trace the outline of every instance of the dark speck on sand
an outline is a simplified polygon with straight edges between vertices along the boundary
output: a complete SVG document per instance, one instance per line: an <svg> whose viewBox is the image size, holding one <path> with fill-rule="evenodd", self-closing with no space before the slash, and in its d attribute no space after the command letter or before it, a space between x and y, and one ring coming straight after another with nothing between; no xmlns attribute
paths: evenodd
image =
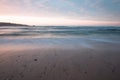
<svg viewBox="0 0 120 80"><path fill-rule="evenodd" d="M34 59L34 61L37 61L39 59Z"/></svg>

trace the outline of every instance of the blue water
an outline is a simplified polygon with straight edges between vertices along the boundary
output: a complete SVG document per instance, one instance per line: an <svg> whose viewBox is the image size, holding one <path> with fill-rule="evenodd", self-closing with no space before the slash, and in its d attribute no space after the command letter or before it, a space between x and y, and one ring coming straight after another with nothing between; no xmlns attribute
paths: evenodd
<svg viewBox="0 0 120 80"><path fill-rule="evenodd" d="M34 27L22 26L4 26L0 27L0 38L3 37L15 37L13 38L19 37L17 38L21 37L28 38L28 37L33 38L62 38L71 37L75 37L79 38L78 37L98 35L115 35L119 36L120 34L120 27L113 27L115 26L111 27L87 27L77 26L79 27L72 26L74 27L70 26L72 27L66 26L38 26Z"/></svg>
<svg viewBox="0 0 120 80"><path fill-rule="evenodd" d="M17 47L18 46L20 45L28 47L26 46L51 46L49 47L58 46L64 47L79 48L81 46L83 46L88 48L92 48L94 43L95 45L96 43L101 45L102 44L108 44L108 43L112 45L113 47L113 43L115 45L120 45L120 27L114 27L116 26L110 27L89 27L91 26L87 27L77 26L79 27L71 26L38 26L34 27L22 26L1 26L0 29L0 47L13 46L13 45Z"/></svg>

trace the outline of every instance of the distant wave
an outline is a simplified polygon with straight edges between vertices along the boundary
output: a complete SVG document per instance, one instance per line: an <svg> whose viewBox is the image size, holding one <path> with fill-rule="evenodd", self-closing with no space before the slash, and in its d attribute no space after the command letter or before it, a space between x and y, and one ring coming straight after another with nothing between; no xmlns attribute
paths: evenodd
<svg viewBox="0 0 120 80"><path fill-rule="evenodd" d="M33 27L27 26L4 26L0 27L0 37L20 37L24 36L25 37L76 37L92 35L109 35L107 34L112 35L120 35L120 27L82 27L80 26L76 27L60 26L37 26Z"/></svg>

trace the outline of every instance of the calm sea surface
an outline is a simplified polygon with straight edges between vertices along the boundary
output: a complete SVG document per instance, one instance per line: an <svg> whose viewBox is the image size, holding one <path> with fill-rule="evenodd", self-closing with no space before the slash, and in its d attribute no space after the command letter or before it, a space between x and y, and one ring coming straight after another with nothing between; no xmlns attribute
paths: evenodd
<svg viewBox="0 0 120 80"><path fill-rule="evenodd" d="M103 35L102 36L106 35L111 36L109 35L119 36L120 34L120 27L82 27L80 26L76 27L60 26L38 26L34 27L22 26L3 26L1 27L0 28L0 38L5 37L7 38L12 37L17 38L18 36L18 38L22 37L27 38L66 38L70 37L73 38L78 37L76 38L81 37L98 35L96 36L100 35L99 36Z"/></svg>
<svg viewBox="0 0 120 80"><path fill-rule="evenodd" d="M68 26L38 26L34 27L24 26L1 26L0 29L0 46L13 45L30 45L28 44L37 45L45 45L49 46L54 45L65 46L69 46L69 47L74 45L75 48L75 46L78 47L80 45L82 45L86 47L91 47L92 43L108 43L120 45L120 27L88 27L84 27L80 26L76 27Z"/></svg>

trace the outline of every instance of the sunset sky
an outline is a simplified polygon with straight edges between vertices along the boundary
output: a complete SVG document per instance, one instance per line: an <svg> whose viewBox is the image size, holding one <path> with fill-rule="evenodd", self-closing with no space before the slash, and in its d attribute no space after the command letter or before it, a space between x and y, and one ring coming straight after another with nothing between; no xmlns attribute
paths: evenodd
<svg viewBox="0 0 120 80"><path fill-rule="evenodd" d="M0 22L10 22L26 24L33 25L111 25L120 26L120 0L0 0Z"/></svg>

